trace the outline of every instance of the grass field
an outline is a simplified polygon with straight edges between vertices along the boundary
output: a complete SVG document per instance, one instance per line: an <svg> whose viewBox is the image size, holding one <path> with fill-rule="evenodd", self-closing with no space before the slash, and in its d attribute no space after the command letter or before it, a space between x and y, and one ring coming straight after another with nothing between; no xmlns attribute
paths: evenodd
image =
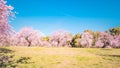
<svg viewBox="0 0 120 68"><path fill-rule="evenodd" d="M107 49L91 48L51 48L35 47L0 47L0 55L1 53L0 57L4 56L8 56L9 58L6 60L5 61L7 62L3 62L3 65L0 61L1 64L1 68L5 68L5 65L8 68L12 67L15 68L13 67L20 68L120 68L120 49ZM0 60L4 60L4 58L1 58ZM11 55L13 57L10 57ZM9 61L11 62L8 62Z"/></svg>

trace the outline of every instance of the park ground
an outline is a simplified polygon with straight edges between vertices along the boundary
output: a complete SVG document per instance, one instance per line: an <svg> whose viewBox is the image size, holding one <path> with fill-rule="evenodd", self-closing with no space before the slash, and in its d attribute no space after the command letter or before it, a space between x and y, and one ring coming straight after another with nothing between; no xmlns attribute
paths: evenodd
<svg viewBox="0 0 120 68"><path fill-rule="evenodd" d="M120 49L114 49L110 48L112 49L100 48L72 48L60 47L56 48L48 47L25 47L15 46L11 46L9 47L0 47L0 54L3 54L1 55L0 56L1 58L3 55L8 56L12 55L12 57L9 57L12 64L6 63L8 64L4 63L3 64L7 67L9 68L9 67L13 68L11 67L22 68L120 68ZM0 66L4 68L5 66L2 65Z"/></svg>

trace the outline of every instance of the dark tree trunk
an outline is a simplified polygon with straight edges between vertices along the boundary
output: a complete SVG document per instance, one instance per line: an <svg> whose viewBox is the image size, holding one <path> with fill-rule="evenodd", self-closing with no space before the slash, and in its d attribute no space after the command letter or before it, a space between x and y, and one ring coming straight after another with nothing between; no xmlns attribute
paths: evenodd
<svg viewBox="0 0 120 68"><path fill-rule="evenodd" d="M28 43L28 47L32 46L31 45L31 42L28 38L27 36L26 39Z"/></svg>
<svg viewBox="0 0 120 68"><path fill-rule="evenodd" d="M28 47L32 46L31 45L31 42L28 42Z"/></svg>
<svg viewBox="0 0 120 68"><path fill-rule="evenodd" d="M57 48L59 45L60 41L58 40Z"/></svg>

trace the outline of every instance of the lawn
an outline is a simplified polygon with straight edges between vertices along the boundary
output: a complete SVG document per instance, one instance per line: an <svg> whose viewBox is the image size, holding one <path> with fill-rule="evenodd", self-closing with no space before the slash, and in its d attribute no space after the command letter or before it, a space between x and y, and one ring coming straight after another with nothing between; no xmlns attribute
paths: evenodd
<svg viewBox="0 0 120 68"><path fill-rule="evenodd" d="M20 68L120 68L120 49L110 49L88 48L61 48L63 47L55 48L39 47L0 47L0 67L3 68L15 68L13 67ZM5 59L5 56L7 56L7 59ZM4 59L7 62L3 62Z"/></svg>

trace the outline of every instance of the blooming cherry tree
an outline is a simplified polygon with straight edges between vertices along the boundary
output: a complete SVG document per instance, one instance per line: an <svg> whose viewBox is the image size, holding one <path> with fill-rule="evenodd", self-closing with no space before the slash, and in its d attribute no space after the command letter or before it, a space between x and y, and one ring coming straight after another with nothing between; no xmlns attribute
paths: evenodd
<svg viewBox="0 0 120 68"><path fill-rule="evenodd" d="M111 43L110 43L113 48L120 48L120 35L117 35L113 37L115 38L111 40Z"/></svg>
<svg viewBox="0 0 120 68"><path fill-rule="evenodd" d="M60 30L53 32L53 33L50 38L51 45L54 46L58 46L56 47L61 46L59 47L64 46L68 46L66 47L70 46L70 43L72 39L72 35L71 34L67 32L62 30Z"/></svg>
<svg viewBox="0 0 120 68"><path fill-rule="evenodd" d="M105 47L108 48L108 47L111 48L111 41L113 40L113 36L106 32L101 32L100 36L96 42L95 45L96 47L105 48Z"/></svg>
<svg viewBox="0 0 120 68"><path fill-rule="evenodd" d="M0 0L0 45L8 45L9 41L9 37L12 30L10 24L8 23L9 21L9 17L12 16L13 16L12 9L13 11L13 7L11 6L6 5L6 1L2 0Z"/></svg>
<svg viewBox="0 0 120 68"><path fill-rule="evenodd" d="M84 47L91 47L93 42L93 35L92 35L88 32L84 32L81 36L80 42L83 48Z"/></svg>
<svg viewBox="0 0 120 68"><path fill-rule="evenodd" d="M18 40L19 44L17 45L21 45L32 46L41 45L42 43L41 38L42 40L43 34L43 33L28 27L26 27L22 28L16 35L18 36L16 36Z"/></svg>

